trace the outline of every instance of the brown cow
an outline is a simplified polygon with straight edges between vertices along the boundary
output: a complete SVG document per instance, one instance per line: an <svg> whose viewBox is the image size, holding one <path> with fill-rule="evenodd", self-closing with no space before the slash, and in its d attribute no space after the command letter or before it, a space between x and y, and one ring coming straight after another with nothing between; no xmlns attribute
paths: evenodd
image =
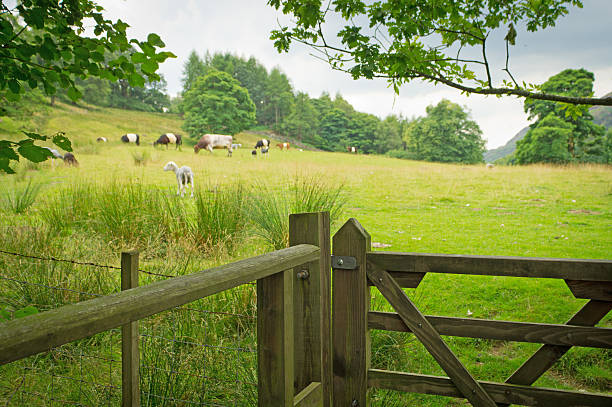
<svg viewBox="0 0 612 407"><path fill-rule="evenodd" d="M282 143L277 144L277 147L281 149L281 150L286 149L284 150L289 150L290 146L290 144L286 142Z"/></svg>
<svg viewBox="0 0 612 407"><path fill-rule="evenodd" d="M357 152L357 147L351 146L347 146L347 150L349 153L353 153L356 154Z"/></svg>

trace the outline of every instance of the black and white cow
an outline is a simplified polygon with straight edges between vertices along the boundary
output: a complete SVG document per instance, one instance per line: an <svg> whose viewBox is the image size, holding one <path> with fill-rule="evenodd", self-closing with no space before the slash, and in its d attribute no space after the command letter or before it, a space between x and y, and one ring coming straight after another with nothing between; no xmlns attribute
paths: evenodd
<svg viewBox="0 0 612 407"><path fill-rule="evenodd" d="M97 140L97 142L107 142L107 138L105 137L98 137Z"/></svg>
<svg viewBox="0 0 612 407"><path fill-rule="evenodd" d="M166 145L167 149L169 144L175 144L177 150L182 143L182 137L180 134L166 133L160 136L157 141L154 142L153 145L156 146L159 144Z"/></svg>
<svg viewBox="0 0 612 407"><path fill-rule="evenodd" d="M121 141L125 143L134 143L137 145L141 144L140 143L140 136L137 134L129 133L122 136L121 137Z"/></svg>
<svg viewBox="0 0 612 407"><path fill-rule="evenodd" d="M271 144L270 145L270 140L266 139L259 139L254 147L255 149L260 148L269 148Z"/></svg>

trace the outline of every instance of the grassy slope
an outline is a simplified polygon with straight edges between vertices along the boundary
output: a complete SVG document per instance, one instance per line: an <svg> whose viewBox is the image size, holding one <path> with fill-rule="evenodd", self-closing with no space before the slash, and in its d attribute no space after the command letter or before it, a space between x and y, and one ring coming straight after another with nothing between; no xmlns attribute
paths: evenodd
<svg viewBox="0 0 612 407"><path fill-rule="evenodd" d="M344 183L349 202L346 217L356 217L372 235L372 242L392 244L388 250L397 251L465 254L611 259L612 255L612 177L609 167L595 166L569 167L498 167L489 171L483 166L458 166L406 161L381 157L291 150L281 152L274 148L268 158L252 158L248 147L239 150L229 159L223 151L195 154L187 145L181 151L152 148L150 144L159 133L169 131L180 132L180 119L170 115L137 113L111 109L89 111L68 106L51 109L49 120L43 121L40 130L46 132L65 130L74 143L76 157L82 165L77 169L43 164L43 171L30 171L14 178L0 176L2 189L31 177L47 183L45 192L34 205L29 215L15 217L11 222L25 223L64 185L85 181L103 184L113 180L130 180L174 193L174 175L161 170L166 161L173 160L194 170L196 187L206 189L211 185L238 182L248 185L262 181L271 186L283 184L297 175L317 175L334 184ZM555 323L562 323L585 302L574 298L560 281L428 275L418 289L407 291L424 313L465 317L469 310L474 317ZM526 358L533 345L447 338L471 372L486 380L503 380ZM588 361L594 358L610 358L610 351L572 350L555 372L545 376L538 384L549 386L574 386L599 391L612 391L612 366L603 361L603 382L589 383ZM385 346L385 352L374 351L373 365L438 375L443 373L419 345L394 335L376 334L373 341L375 346ZM123 145L118 137L127 131L149 134L140 147ZM407 395L402 400L431 405L445 405L449 400ZM397 397L379 391L374 398L381 406L400 402ZM143 167L134 166L132 154L150 154L150 161ZM242 258L266 250L262 245L251 245L241 253ZM253 135L238 135L235 140L249 147L255 140ZM373 308L390 310L378 293L374 295ZM100 135L112 140L105 145L94 142ZM612 325L608 316L606 326Z"/></svg>

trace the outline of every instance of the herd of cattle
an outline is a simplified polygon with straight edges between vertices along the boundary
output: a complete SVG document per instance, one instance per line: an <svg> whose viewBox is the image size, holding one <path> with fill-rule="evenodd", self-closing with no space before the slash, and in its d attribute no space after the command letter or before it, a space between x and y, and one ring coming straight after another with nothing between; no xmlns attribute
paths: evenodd
<svg viewBox="0 0 612 407"><path fill-rule="evenodd" d="M211 134L204 134L193 148L196 154L201 150L206 150L212 153L214 149L227 149L228 155L231 158L233 150L240 148L243 144L234 143L233 137L229 135ZM183 191L186 184L190 184L193 191L193 173L189 167L183 167L179 168L175 163L171 162L164 167L165 171L172 170L176 173L179 185L179 189L178 193ZM167 150L169 145L174 144L177 150L183 143L181 134L167 133L163 133L153 144L154 148L160 145L165 145ZM271 141L268 139L261 139L256 142L251 153L254 158L259 154L263 157L267 157L271 146ZM46 147L44 147L50 151L54 158L62 159L66 165L79 166L78 162L73 154L68 152L63 155L56 150ZM139 146L142 138L147 136L134 133L128 133L121 136L120 139L123 143L132 143ZM290 143L287 142L277 143L277 147L281 150L290 150ZM346 150L350 153L357 153L357 148L348 146ZM108 142L107 137L98 137L97 142L104 143Z"/></svg>

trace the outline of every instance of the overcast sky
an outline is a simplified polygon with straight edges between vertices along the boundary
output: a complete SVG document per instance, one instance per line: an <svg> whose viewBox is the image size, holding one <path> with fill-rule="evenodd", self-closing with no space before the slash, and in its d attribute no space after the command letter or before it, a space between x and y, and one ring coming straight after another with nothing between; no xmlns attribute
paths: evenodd
<svg viewBox="0 0 612 407"><path fill-rule="evenodd" d="M311 48L295 44L289 53L278 54L269 38L270 31L278 27L278 21L287 21L287 17L268 5L266 0L220 0L216 1L186 0L100 0L107 18L120 19L130 24L129 35L141 39L151 32L159 34L168 47L177 57L166 61L159 69L167 80L169 94L176 95L181 89L180 80L184 63L193 49L201 56L206 52L229 52L246 57L253 56L268 69L278 66L291 80L295 90L306 92L312 97L319 97L323 91L334 95L339 92L359 111L371 113L383 118L389 114L402 114L407 117L423 116L428 105L437 103L444 98L465 106L471 111L472 118L479 124L487 141L487 148L494 148L504 144L528 123L521 99L474 96L464 97L458 91L444 86L415 82L402 87L399 95L395 95L384 80L352 80L347 74L332 71L327 64L313 57ZM567 68L585 68L595 74L595 96L602 96L612 90L612 0L584 0L584 9L571 8L569 15L560 19L555 27L536 33L529 33L519 29L516 46L511 50L510 67L518 81L542 83L549 77ZM492 37L491 50L494 58L504 53L503 32ZM496 65L497 78L501 80L501 65Z"/></svg>

